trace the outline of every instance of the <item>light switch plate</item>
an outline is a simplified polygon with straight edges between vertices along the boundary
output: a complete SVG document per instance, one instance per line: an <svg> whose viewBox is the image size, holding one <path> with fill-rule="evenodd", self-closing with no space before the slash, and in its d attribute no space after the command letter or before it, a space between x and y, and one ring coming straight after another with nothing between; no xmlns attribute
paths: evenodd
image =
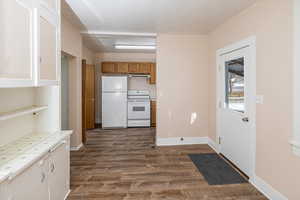
<svg viewBox="0 0 300 200"><path fill-rule="evenodd" d="M264 96L262 95L257 95L256 98L256 103L259 104L263 104L264 102Z"/></svg>

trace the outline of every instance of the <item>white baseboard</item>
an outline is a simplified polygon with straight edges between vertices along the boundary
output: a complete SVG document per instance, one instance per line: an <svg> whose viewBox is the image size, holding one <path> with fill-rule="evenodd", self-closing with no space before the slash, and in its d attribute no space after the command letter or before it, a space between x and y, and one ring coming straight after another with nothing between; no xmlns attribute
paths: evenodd
<svg viewBox="0 0 300 200"><path fill-rule="evenodd" d="M70 188L65 196L64 200L66 200L68 197L71 191Z"/></svg>
<svg viewBox="0 0 300 200"><path fill-rule="evenodd" d="M157 138L156 143L157 146L167 146L184 145L201 144L207 144L208 142L208 138L206 137L174 137L172 138Z"/></svg>
<svg viewBox="0 0 300 200"><path fill-rule="evenodd" d="M219 147L215 141L214 141L210 138L208 138L208 144L216 153L220 153Z"/></svg>
<svg viewBox="0 0 300 200"><path fill-rule="evenodd" d="M271 200L287 200L289 199L276 190L270 185L264 181L264 180L257 176L256 176L252 179L250 179L250 183L253 185L262 193L268 198Z"/></svg>
<svg viewBox="0 0 300 200"><path fill-rule="evenodd" d="M70 151L76 151L80 150L83 146L83 143L82 143L76 147L72 147L71 146Z"/></svg>

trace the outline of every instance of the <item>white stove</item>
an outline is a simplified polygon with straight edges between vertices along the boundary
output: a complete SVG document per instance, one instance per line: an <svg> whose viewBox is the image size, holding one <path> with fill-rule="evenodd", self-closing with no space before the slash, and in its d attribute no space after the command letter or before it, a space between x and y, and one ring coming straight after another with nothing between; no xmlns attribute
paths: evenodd
<svg viewBox="0 0 300 200"><path fill-rule="evenodd" d="M128 93L128 127L150 127L150 111L151 113L150 106L150 98L149 91L141 90L129 90Z"/></svg>

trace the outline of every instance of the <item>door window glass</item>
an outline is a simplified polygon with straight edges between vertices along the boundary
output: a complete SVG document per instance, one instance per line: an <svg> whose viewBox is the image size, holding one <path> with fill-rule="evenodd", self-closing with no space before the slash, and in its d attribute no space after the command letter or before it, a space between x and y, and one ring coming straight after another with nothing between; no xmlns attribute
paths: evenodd
<svg viewBox="0 0 300 200"><path fill-rule="evenodd" d="M225 107L232 110L240 112L244 112L245 111L244 92L244 58L238 58L240 59L231 60L226 62L225 65Z"/></svg>

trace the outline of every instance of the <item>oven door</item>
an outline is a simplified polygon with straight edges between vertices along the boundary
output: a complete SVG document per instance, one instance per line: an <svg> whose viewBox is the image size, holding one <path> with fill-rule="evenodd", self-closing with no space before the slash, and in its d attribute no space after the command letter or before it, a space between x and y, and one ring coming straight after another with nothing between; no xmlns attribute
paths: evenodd
<svg viewBox="0 0 300 200"><path fill-rule="evenodd" d="M134 100L129 100L128 103L128 119L131 120L136 120L134 119L141 120L149 120L150 118L150 101Z"/></svg>

